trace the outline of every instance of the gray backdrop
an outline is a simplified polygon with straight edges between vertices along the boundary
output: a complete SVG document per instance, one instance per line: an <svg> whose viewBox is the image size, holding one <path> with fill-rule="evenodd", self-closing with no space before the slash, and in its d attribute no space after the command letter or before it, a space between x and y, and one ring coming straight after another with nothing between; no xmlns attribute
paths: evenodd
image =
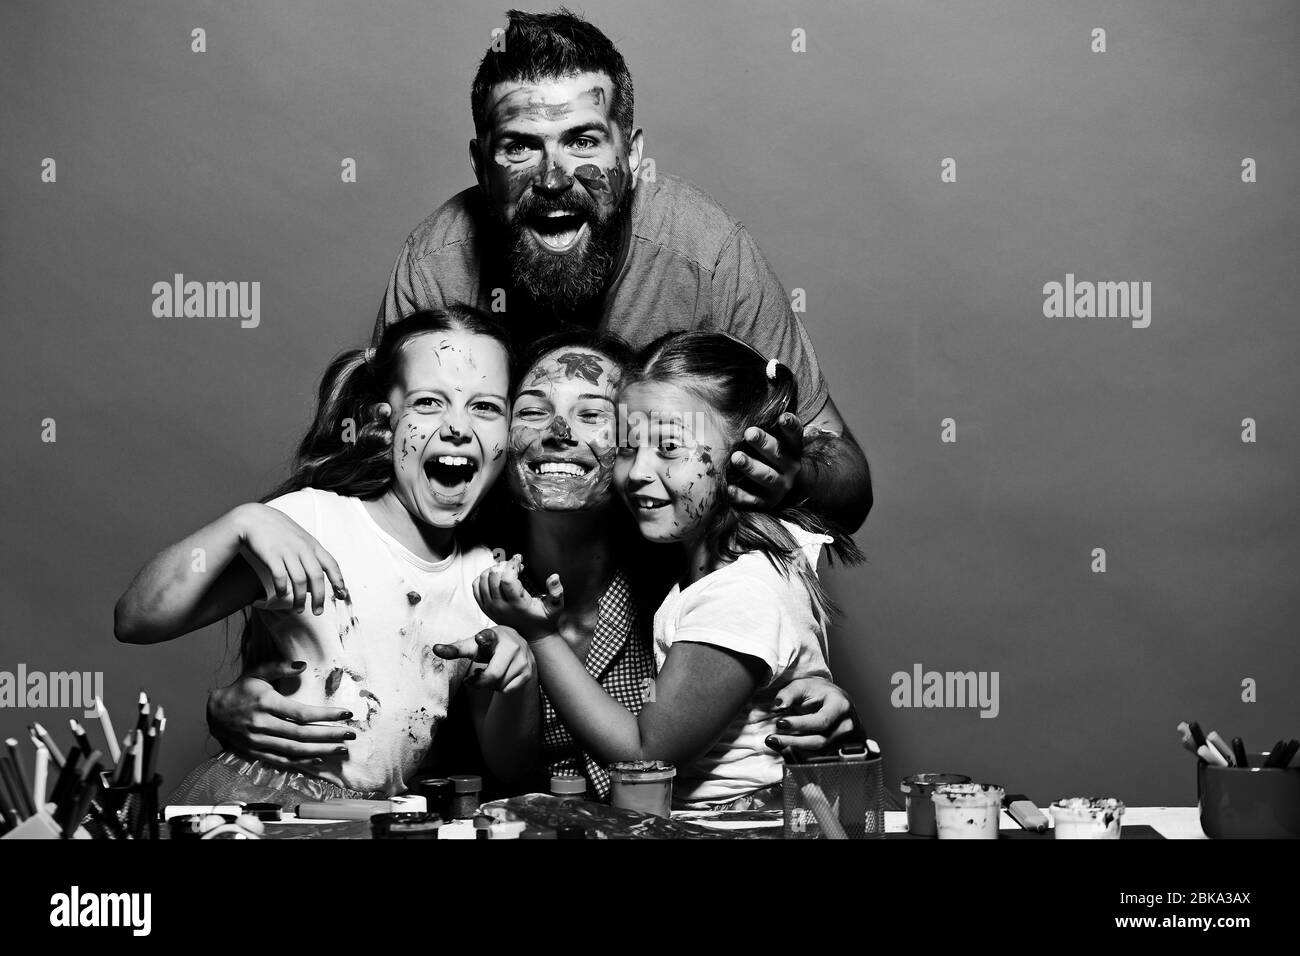
<svg viewBox="0 0 1300 956"><path fill-rule="evenodd" d="M1297 296L1300 16L1295 3L741 3L590 2L584 11L621 46L636 80L636 117L658 168L694 180L749 226L787 287L807 290L807 321L840 408L872 461L877 503L859 538L871 563L826 574L843 611L831 663L886 750L889 783L915 770L959 770L1048 800L1074 792L1116 794L1133 805L1195 803L1193 758L1179 748L1173 725L1190 718L1258 748L1300 733L1295 632L1297 609ZM4 348L0 670L101 671L120 727L143 685L172 715L163 771L172 783L211 748L203 721L204 690L230 677L236 629L218 626L159 647L119 647L111 632L113 604L139 566L164 545L275 484L309 419L313 386L332 353L365 339L394 256L411 226L468 183L469 81L505 6L420 2L9 2L0 7ZM154 319L151 286L179 272L191 279L262 282L262 325L244 330L235 319ZM891 673L923 668L999 672L1000 713L891 707ZM1152 323L1043 317L1043 284L1078 279L1152 282ZM2 709L0 735L20 735L33 718L60 728L73 711ZM340 182L342 158L358 160L358 183ZM1241 182L1242 158L1258 161L1258 183ZM190 52L193 27L207 30L207 53ZM957 160L957 182L939 181L944 157ZM1093 27L1107 30L1107 52L1091 53ZM1242 679L1257 680L1258 703L1242 702ZM41 182L43 158L57 160L57 183ZM1244 417L1257 420L1258 442L1242 443ZM791 52L793 28L806 30L807 53ZM942 419L955 419L957 442L940 441ZM1093 548L1106 549L1107 572L1093 573ZM40 440L44 418L56 419L56 442Z"/></svg>

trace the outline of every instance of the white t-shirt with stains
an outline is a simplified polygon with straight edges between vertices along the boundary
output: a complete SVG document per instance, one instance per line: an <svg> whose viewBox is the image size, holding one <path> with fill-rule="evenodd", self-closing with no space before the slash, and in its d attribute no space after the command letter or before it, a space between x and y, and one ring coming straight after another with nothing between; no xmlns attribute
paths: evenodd
<svg viewBox="0 0 1300 956"><path fill-rule="evenodd" d="M766 664L766 676L717 741L705 754L688 766L679 767L674 783L674 806L699 807L727 802L782 781L782 758L765 746L765 737L778 732L769 708L779 691L798 677L830 677L825 629L814 613L808 590L797 578L787 579L764 555L755 552L744 555L684 588L675 585L654 615L653 633L657 668L661 670L674 642L710 644L753 657ZM828 536L812 534L791 523L782 522L815 570L821 546L832 541Z"/></svg>
<svg viewBox="0 0 1300 956"><path fill-rule="evenodd" d="M267 502L312 534L337 561L349 592L350 604L329 595L322 616L313 615L309 599L303 613L294 612L290 599L276 599L273 582L262 562L243 552L266 588L267 598L252 605L283 661L307 661L302 676L278 682L277 690L296 701L347 709L354 715L347 725L357 733L346 757L328 758L316 771L321 777L353 790L399 792L425 756L451 697L469 670L468 661L445 661L433 654L433 644L457 642L493 624L475 602L470 585L492 562L491 552L481 546L465 553L457 547L449 557L436 563L421 559L383 530L368 513L361 499L308 488Z"/></svg>

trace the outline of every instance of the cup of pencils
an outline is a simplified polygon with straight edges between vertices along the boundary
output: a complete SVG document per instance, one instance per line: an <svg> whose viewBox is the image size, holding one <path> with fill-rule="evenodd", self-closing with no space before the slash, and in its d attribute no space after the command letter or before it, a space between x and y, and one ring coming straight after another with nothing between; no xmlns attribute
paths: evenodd
<svg viewBox="0 0 1300 956"><path fill-rule="evenodd" d="M787 839L864 839L885 837L883 767L880 748L874 740L867 740L816 755L805 756L791 748L786 748L783 781L783 837Z"/></svg>
<svg viewBox="0 0 1300 956"><path fill-rule="evenodd" d="M156 839L158 835L158 796L162 778L155 771L167 720L161 705L151 714L147 696L142 690L133 728L119 743L110 715L99 698L95 700L95 720L106 743L103 750L95 745L87 728L75 719L69 721L72 741L66 756L52 735L38 722L29 727L33 754L31 775L26 772L27 757L16 739L9 738L0 757L0 839Z"/></svg>
<svg viewBox="0 0 1300 956"><path fill-rule="evenodd" d="M1197 784L1199 813L1202 830L1211 838L1246 839L1300 839L1300 766L1291 766L1292 759L1300 749L1300 739L1280 739L1268 752L1250 754L1240 737L1227 742L1215 731L1203 732L1197 723L1180 723L1178 727L1185 748L1197 754Z"/></svg>

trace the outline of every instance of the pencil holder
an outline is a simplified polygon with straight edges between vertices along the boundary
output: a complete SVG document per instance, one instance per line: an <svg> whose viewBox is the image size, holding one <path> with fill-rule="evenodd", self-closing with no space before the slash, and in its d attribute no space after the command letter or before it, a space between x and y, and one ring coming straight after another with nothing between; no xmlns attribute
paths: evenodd
<svg viewBox="0 0 1300 956"><path fill-rule="evenodd" d="M881 755L875 754L865 759L785 764L783 784L783 836L787 839L868 839L883 838L885 833L883 767Z"/></svg>
<svg viewBox="0 0 1300 956"><path fill-rule="evenodd" d="M158 798L162 777L156 774L150 781L132 785L104 787L100 794L93 802L83 825L95 839L159 839Z"/></svg>
<svg viewBox="0 0 1300 956"><path fill-rule="evenodd" d="M1204 833L1211 838L1248 839L1300 839L1300 767L1278 768L1217 767L1200 760L1197 772L1199 817Z"/></svg>

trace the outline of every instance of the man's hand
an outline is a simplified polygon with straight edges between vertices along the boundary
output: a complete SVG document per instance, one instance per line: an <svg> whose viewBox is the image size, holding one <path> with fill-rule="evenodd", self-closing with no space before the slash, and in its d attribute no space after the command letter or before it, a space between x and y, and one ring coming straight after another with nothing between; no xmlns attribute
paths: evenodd
<svg viewBox="0 0 1300 956"><path fill-rule="evenodd" d="M474 596L483 612L495 622L517 632L529 641L537 640L555 632L559 615L563 607L563 588L558 574L552 574L546 581L547 595L541 598L531 595L520 581L519 574L522 567L522 556L516 555L508 562L501 562L484 571L473 584Z"/></svg>
<svg viewBox="0 0 1300 956"><path fill-rule="evenodd" d="M728 484L728 492L734 503L742 507L771 510L781 505L799 480L802 464L804 429L798 417L791 413L786 413L779 418L776 435L755 427L747 428L744 437L750 453L737 451L732 454L730 463L739 476L739 483Z"/></svg>
<svg viewBox="0 0 1300 956"><path fill-rule="evenodd" d="M356 733L347 727L323 723L352 719L351 712L341 709L302 704L284 697L272 685L275 680L300 675L305 666L304 662L272 662L256 668L242 675L229 686L210 691L207 703L207 719L211 733L228 750L281 767L298 770L347 753L346 741L356 739Z"/></svg>
<svg viewBox="0 0 1300 956"><path fill-rule="evenodd" d="M778 733L767 736L765 743L772 750L779 751L788 746L799 750L816 751L861 737L852 702L840 687L822 678L797 678L780 691L773 703L771 713L775 716Z"/></svg>
<svg viewBox="0 0 1300 956"><path fill-rule="evenodd" d="M475 688L507 695L519 691L534 675L535 665L526 641L510 627L498 626L485 629L472 636L454 644L435 644L433 650L439 657L450 660L465 659L474 661L469 678Z"/></svg>

